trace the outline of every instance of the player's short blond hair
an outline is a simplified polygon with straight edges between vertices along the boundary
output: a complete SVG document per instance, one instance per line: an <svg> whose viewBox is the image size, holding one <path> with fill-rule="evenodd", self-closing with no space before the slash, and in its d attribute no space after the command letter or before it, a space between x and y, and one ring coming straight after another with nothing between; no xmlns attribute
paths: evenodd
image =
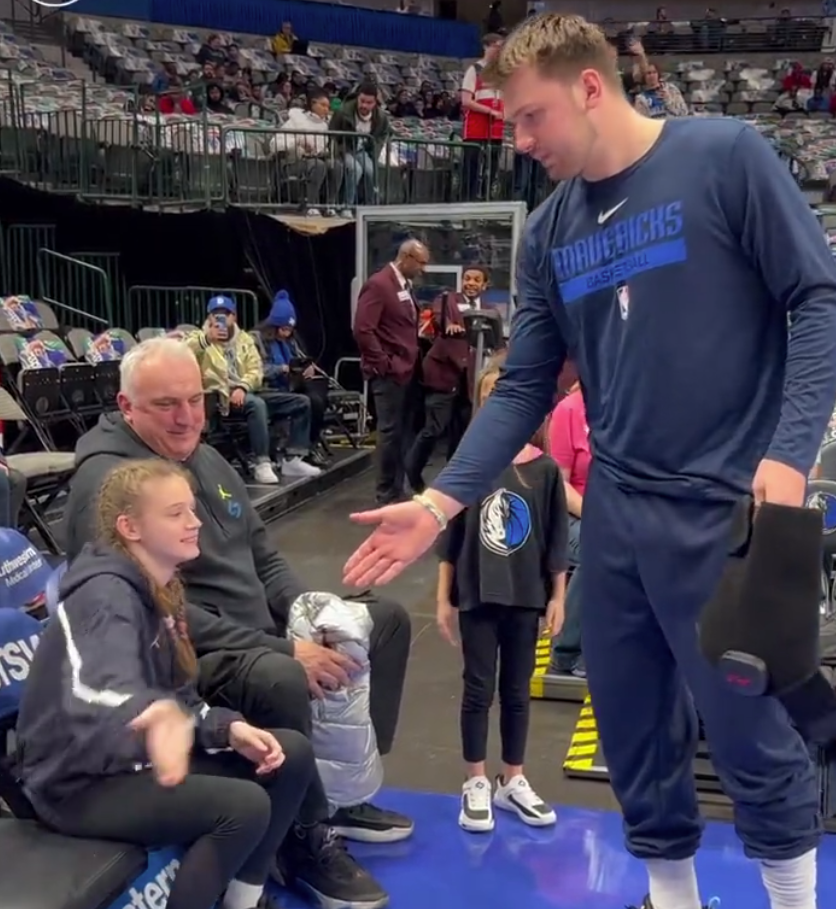
<svg viewBox="0 0 836 909"><path fill-rule="evenodd" d="M584 69L594 69L613 83L618 79L617 60L602 30L580 16L548 13L524 19L505 40L497 57L486 66L484 78L501 89L513 73L523 67L531 67L543 75L556 78L574 78Z"/></svg>

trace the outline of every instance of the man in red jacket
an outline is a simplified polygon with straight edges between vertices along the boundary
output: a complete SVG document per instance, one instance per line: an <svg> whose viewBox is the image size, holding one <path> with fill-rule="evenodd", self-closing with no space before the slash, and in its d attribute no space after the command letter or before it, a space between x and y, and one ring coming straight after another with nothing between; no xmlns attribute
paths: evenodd
<svg viewBox="0 0 836 909"><path fill-rule="evenodd" d="M503 43L503 37L497 34L487 34L482 39L483 57L465 70L460 92L463 120L462 192L466 201L489 201L491 185L496 176L504 131L504 105L500 91L486 82L483 77L484 68L496 58Z"/></svg>
<svg viewBox="0 0 836 909"><path fill-rule="evenodd" d="M169 91L161 94L158 99L158 109L159 113L165 115L175 114L196 115L197 109L191 98L185 93L181 82L172 80L170 83Z"/></svg>
<svg viewBox="0 0 836 909"><path fill-rule="evenodd" d="M380 504L388 504L398 501L404 494L404 457L412 442L411 433L419 388L416 374L419 358L419 309L412 290L412 283L429 263L429 253L425 245L416 240L407 240L401 245L396 259L369 277L360 290L354 319L353 332L360 352L363 374L369 381L376 412L377 452L376 500Z"/></svg>

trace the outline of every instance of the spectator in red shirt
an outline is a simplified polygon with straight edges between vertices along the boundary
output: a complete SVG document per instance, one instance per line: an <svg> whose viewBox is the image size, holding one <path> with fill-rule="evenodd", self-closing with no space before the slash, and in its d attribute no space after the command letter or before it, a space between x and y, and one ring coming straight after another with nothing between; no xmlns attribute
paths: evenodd
<svg viewBox="0 0 836 909"><path fill-rule="evenodd" d="M782 81L782 88L784 92L789 92L793 90L808 89L813 89L812 80L810 74L805 71L803 65L795 61L792 65L790 70Z"/></svg>
<svg viewBox="0 0 836 909"><path fill-rule="evenodd" d="M193 115L198 112L192 100L183 92L182 83L175 83L171 82L169 91L160 95L158 103L158 110L160 114L167 115L178 113L189 115Z"/></svg>
<svg viewBox="0 0 836 909"><path fill-rule="evenodd" d="M581 650L580 627L580 535L582 506L591 460L585 406L579 382L575 381L566 397L560 400L553 412L549 423L548 442L549 452L560 468L564 478L569 519L569 563L574 572L568 586L565 603L565 620L562 630L553 643L553 665L558 672L584 677L585 671Z"/></svg>

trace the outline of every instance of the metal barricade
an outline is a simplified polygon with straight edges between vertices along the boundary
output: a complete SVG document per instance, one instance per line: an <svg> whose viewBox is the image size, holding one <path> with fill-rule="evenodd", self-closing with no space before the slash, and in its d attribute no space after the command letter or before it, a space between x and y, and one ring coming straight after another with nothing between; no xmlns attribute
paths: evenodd
<svg viewBox="0 0 836 909"><path fill-rule="evenodd" d="M100 330L103 322L109 326L114 326L114 317L111 286L107 274L99 267L49 249L40 249L37 256L38 297L57 310L59 317L63 314L72 315L74 326Z"/></svg>
<svg viewBox="0 0 836 909"><path fill-rule="evenodd" d="M61 109L42 110L37 101L38 84L31 81L0 86L0 169L46 191L69 193L90 201L114 199L136 206L181 210L208 209L235 205L254 210L317 209L325 213L350 209L356 205L443 204L523 198L533 204L547 193L540 168L520 166L531 161L516 156L507 139L503 144L466 143L453 134L433 137L395 133L384 143L370 144L370 136L354 132L296 131L273 125L248 126L215 121L206 110L184 117L160 114L146 96L140 98L133 89L64 82Z"/></svg>
<svg viewBox="0 0 836 909"><path fill-rule="evenodd" d="M353 147L365 138L359 134L347 132L303 131L280 129L276 127L240 127L229 125L222 129L221 143L230 161L225 200L229 204L257 210L307 206L321 210L339 210L352 203L346 196L345 180L345 149Z"/></svg>
<svg viewBox="0 0 836 909"><path fill-rule="evenodd" d="M124 327L125 323L130 317L128 306L127 283L121 269L121 252L89 252L73 251L68 254L73 258L99 268L106 274L110 288L113 316L113 327Z"/></svg>
<svg viewBox="0 0 836 909"><path fill-rule="evenodd" d="M17 119L17 137L19 177L31 186L47 191L82 195L87 187L89 169L94 166L98 149L85 140L84 117L86 86L78 82L78 91L72 95L74 106L68 104L59 110L43 111L32 100L39 91L38 83L22 83L19 87L19 111Z"/></svg>
<svg viewBox="0 0 836 909"><path fill-rule="evenodd" d="M18 119L20 107L20 102L18 86L14 80L12 70L8 69L6 73L6 79L0 79L0 174L15 176L19 170L18 133Z"/></svg>
<svg viewBox="0 0 836 909"><path fill-rule="evenodd" d="M35 298L39 293L38 272L38 251L43 248L51 248L55 247L56 229L54 225L34 224L13 224L4 228L0 224L0 295L26 295Z"/></svg>
<svg viewBox="0 0 836 909"><path fill-rule="evenodd" d="M245 329L252 329L259 322L259 308L257 296L253 291L237 288L215 288L195 286L170 287L166 286L134 285L128 291L128 324L123 326L134 332L142 328L162 328L171 329L181 324L202 325L206 318L207 303L212 297L221 295L229 297L236 303L238 324Z"/></svg>
<svg viewBox="0 0 836 909"><path fill-rule="evenodd" d="M508 198L513 191L513 150L504 146L489 154L481 146L456 140L394 136L370 151L368 137L357 133L303 131L262 127L241 128L231 125L223 127L222 142L230 161L226 201L250 209L308 208L339 211L359 203L368 205L441 204L478 200L480 189L467 186L461 175L464 151L471 148L478 168L482 199Z"/></svg>
<svg viewBox="0 0 836 909"><path fill-rule="evenodd" d="M223 150L222 128L216 124L210 124L205 114L188 120L168 122L158 117L156 124L143 127L145 139L145 161L142 165L142 185L148 185L148 203L160 208L210 207L223 201L226 194L227 172L227 160Z"/></svg>
<svg viewBox="0 0 836 909"><path fill-rule="evenodd" d="M495 153L487 154L479 145L458 140L444 140L393 136L387 142L376 163L377 203L388 205L431 204L447 204L488 199L493 200L495 193L494 186L504 172L503 165L507 163L504 148L497 148ZM464 179L463 164L469 150L475 158L474 166L478 171L477 189L471 192Z"/></svg>

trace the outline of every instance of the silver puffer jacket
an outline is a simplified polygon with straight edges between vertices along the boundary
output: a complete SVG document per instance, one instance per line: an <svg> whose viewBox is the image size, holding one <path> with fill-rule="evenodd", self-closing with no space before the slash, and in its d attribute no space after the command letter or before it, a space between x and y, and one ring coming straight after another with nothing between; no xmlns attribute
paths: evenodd
<svg viewBox="0 0 836 909"><path fill-rule="evenodd" d="M336 809L369 801L382 786L383 768L370 715L370 669L368 656L372 621L366 606L361 603L345 601L330 593L311 592L300 595L292 604L289 615L288 634L292 639L315 642L332 647L350 657L362 667L353 677L349 686L337 691L327 691L324 700L312 700L313 735L312 743L322 781L329 801Z"/></svg>

